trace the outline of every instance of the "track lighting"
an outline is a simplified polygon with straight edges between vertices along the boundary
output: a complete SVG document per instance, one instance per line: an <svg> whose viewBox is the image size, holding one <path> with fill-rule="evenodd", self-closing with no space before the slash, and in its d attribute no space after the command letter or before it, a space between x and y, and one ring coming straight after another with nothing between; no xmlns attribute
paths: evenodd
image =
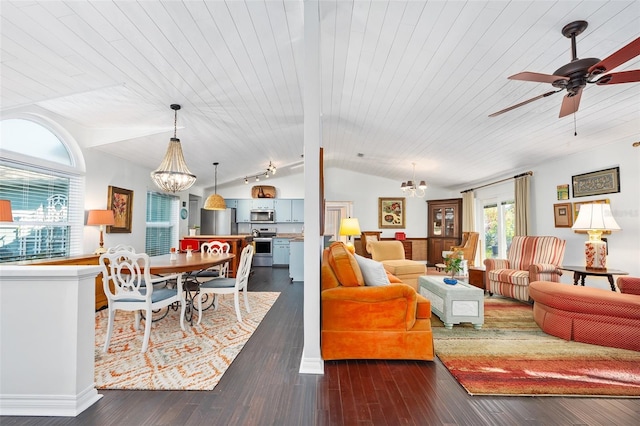
<svg viewBox="0 0 640 426"><path fill-rule="evenodd" d="M245 185L249 183L249 179L255 179L256 182L259 182L261 177L268 179L271 175L275 175L277 170L275 165L273 165L271 161L270 161L268 166L265 172L254 175L249 176L245 176L244 181Z"/></svg>

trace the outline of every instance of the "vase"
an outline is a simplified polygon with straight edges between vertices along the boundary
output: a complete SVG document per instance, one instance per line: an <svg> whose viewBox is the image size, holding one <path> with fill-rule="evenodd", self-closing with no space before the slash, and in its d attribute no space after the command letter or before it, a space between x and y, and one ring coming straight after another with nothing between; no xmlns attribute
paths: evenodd
<svg viewBox="0 0 640 426"><path fill-rule="evenodd" d="M191 228L190 230L189 228L189 236L196 236L196 229Z"/></svg>
<svg viewBox="0 0 640 426"><path fill-rule="evenodd" d="M457 279L453 278L446 277L442 280L447 284L451 285L455 285L457 283Z"/></svg>

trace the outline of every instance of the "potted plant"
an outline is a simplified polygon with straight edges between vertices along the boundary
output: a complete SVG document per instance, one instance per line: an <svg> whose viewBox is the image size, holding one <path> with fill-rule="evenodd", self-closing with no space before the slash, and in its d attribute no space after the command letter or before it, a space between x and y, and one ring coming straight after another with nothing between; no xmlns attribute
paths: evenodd
<svg viewBox="0 0 640 426"><path fill-rule="evenodd" d="M193 227L189 229L189 235L192 236L196 236L199 228L201 228L197 225L194 225Z"/></svg>
<svg viewBox="0 0 640 426"><path fill-rule="evenodd" d="M444 282L448 284L456 284L457 280L453 277L457 274L462 271L463 267L462 265L463 259L463 254L460 250L459 252L452 253L444 259L445 268L445 272L449 273L450 277L445 278Z"/></svg>

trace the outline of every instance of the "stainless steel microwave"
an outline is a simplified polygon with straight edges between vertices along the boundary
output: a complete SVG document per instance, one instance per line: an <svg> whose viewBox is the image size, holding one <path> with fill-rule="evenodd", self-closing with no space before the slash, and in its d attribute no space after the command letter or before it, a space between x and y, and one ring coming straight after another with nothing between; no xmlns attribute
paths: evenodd
<svg viewBox="0 0 640 426"><path fill-rule="evenodd" d="M251 223L275 223L274 210L268 209L261 210L250 210L250 219Z"/></svg>

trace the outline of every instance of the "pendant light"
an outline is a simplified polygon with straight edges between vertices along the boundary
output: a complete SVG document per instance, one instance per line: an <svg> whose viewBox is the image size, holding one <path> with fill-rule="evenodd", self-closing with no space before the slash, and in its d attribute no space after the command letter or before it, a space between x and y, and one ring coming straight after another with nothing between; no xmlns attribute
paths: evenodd
<svg viewBox="0 0 640 426"><path fill-rule="evenodd" d="M151 173L151 177L157 186L164 191L173 193L185 190L191 187L196 182L196 176L190 172L185 162L180 141L176 136L177 128L177 111L181 109L181 105L173 104L169 106L174 112L174 137L170 141L166 154L159 167L155 171Z"/></svg>
<svg viewBox="0 0 640 426"><path fill-rule="evenodd" d="M206 200L204 207L204 209L209 210L226 210L226 205L225 201L223 197L217 194L217 169L219 162L212 163L215 167L215 176L214 189L214 193L209 196Z"/></svg>

